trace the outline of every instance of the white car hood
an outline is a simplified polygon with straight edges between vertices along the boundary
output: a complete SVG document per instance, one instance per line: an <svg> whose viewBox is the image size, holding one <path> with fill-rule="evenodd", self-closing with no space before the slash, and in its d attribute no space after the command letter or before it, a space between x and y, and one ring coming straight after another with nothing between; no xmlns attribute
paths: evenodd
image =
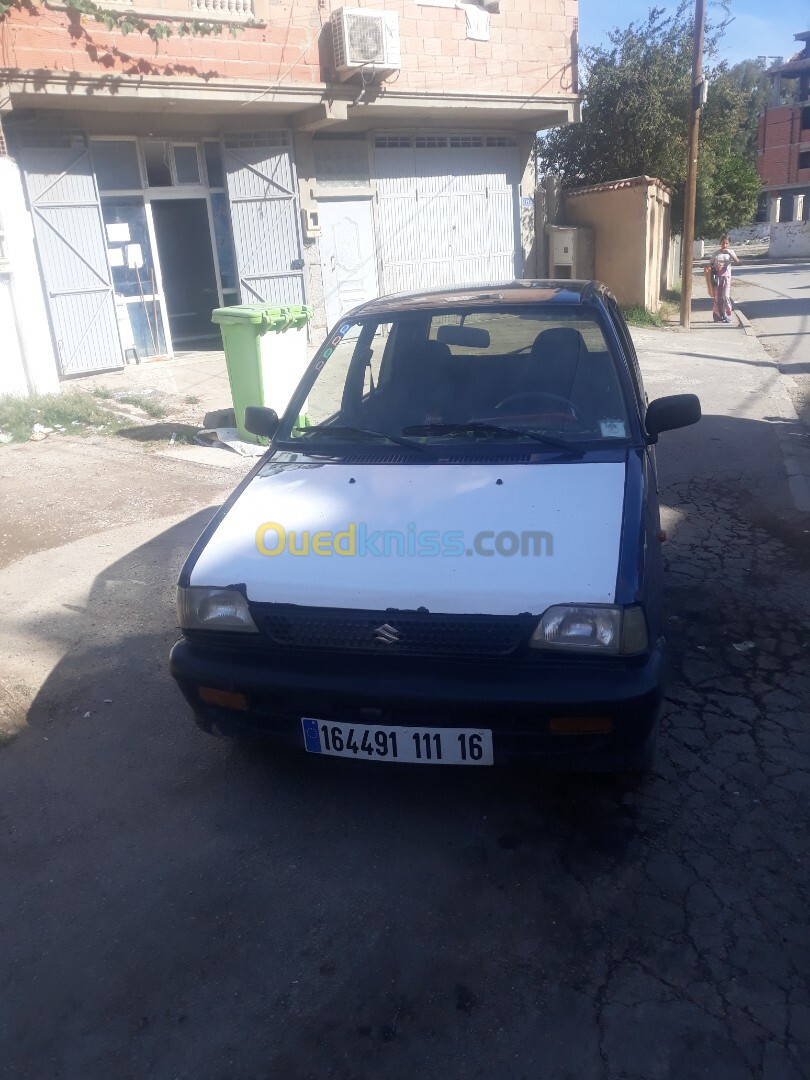
<svg viewBox="0 0 810 1080"><path fill-rule="evenodd" d="M216 586L245 584L250 601L378 610L427 608L430 612L496 614L541 613L551 604L562 602L612 603L615 593L624 497L625 463L412 465L320 463L270 463L250 482L211 536L192 569L189 584ZM364 524L369 537L376 530L401 532L405 538L425 532L463 532L465 549L473 550L473 539L477 533L540 531L552 534L551 553L540 544L542 554L426 555L391 554L299 555L259 553L256 530L269 521L295 533L295 544L300 547L302 531L345 533L350 523ZM268 533L267 548L277 544L276 532ZM494 550L492 535L482 542L487 550Z"/></svg>

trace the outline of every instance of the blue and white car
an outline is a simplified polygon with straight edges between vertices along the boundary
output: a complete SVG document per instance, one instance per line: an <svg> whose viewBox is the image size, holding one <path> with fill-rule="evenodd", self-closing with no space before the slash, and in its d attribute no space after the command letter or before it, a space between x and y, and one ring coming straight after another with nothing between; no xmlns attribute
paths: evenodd
<svg viewBox="0 0 810 1080"><path fill-rule="evenodd" d="M652 765L667 657L662 624L662 566L654 446L660 432L696 422L701 408L694 394L646 400L633 343L613 296L598 282L527 281L382 297L352 311L321 346L281 419L268 408L248 409L248 429L271 440L266 454L214 517L188 557L179 580L177 606L183 636L171 652L171 671L204 730L234 738L278 740L311 753L366 761L486 766L524 759L563 769L642 770Z"/></svg>

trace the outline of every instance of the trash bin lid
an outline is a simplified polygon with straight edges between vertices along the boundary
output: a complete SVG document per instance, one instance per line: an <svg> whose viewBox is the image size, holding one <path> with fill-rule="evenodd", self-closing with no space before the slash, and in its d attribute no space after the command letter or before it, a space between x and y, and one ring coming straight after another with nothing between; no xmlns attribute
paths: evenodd
<svg viewBox="0 0 810 1080"><path fill-rule="evenodd" d="M212 313L212 322L221 325L249 324L260 328L261 333L272 330L280 332L290 329L297 329L305 326L312 317L312 309L305 305L283 305L249 304L214 309Z"/></svg>

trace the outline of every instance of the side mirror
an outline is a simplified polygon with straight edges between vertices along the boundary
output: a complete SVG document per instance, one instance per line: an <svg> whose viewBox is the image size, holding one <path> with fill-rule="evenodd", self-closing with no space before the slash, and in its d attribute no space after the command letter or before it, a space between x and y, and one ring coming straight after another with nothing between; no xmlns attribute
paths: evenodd
<svg viewBox="0 0 810 1080"><path fill-rule="evenodd" d="M279 424L279 418L274 410L266 407L254 406L246 406L244 420L244 427L252 434L270 439L274 437Z"/></svg>
<svg viewBox="0 0 810 1080"><path fill-rule="evenodd" d="M646 414L646 429L651 441L655 442L661 432L691 425L697 422L701 417L701 408L699 398L693 394L682 394L663 397L655 400L649 405Z"/></svg>

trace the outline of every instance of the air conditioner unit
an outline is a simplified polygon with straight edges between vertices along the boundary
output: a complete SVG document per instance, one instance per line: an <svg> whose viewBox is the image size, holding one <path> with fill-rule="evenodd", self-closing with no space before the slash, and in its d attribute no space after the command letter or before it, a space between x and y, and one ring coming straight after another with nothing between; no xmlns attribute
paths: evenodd
<svg viewBox="0 0 810 1080"><path fill-rule="evenodd" d="M367 9L342 8L334 12L332 17L335 69L338 76L344 80L358 73L380 76L401 70L401 56L398 19L398 12Z"/></svg>

